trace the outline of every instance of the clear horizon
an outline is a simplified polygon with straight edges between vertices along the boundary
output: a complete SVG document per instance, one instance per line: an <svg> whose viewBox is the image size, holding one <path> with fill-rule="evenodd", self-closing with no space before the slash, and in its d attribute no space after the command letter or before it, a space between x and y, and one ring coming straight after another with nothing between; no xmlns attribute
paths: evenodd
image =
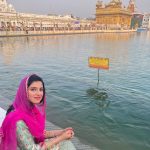
<svg viewBox="0 0 150 150"><path fill-rule="evenodd" d="M97 0L81 0L83 1L77 0L76 1L70 0L54 0L56 1L50 0L36 1L38 0L7 0L9 4L12 4L17 12L29 13L42 14L52 14L63 15L72 14L75 16L85 18L91 17L95 17L95 8ZM150 4L150 0L142 0L144 1L138 0L134 0L136 1L136 5L138 9L139 12L145 13L150 13L150 7L149 9ZM122 0L123 5L127 6L129 2L129 0ZM106 4L112 0L103 0L103 3Z"/></svg>

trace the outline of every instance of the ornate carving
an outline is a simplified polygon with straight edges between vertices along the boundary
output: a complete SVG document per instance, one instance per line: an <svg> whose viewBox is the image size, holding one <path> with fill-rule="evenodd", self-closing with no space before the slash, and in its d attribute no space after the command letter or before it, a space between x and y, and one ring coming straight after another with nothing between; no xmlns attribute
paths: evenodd
<svg viewBox="0 0 150 150"><path fill-rule="evenodd" d="M102 8L103 6L103 2L98 0L96 6L96 8Z"/></svg>
<svg viewBox="0 0 150 150"><path fill-rule="evenodd" d="M111 8L121 8L122 6L122 2L119 0L113 0L105 6L108 8L108 7Z"/></svg>
<svg viewBox="0 0 150 150"><path fill-rule="evenodd" d="M135 1L134 0L130 0L129 2L128 9L129 10L133 13L134 13L136 8L135 3Z"/></svg>

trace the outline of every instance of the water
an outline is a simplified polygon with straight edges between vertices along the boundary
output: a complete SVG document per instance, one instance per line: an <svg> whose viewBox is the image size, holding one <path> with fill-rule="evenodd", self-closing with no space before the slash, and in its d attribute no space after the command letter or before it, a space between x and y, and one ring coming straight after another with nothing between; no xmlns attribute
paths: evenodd
<svg viewBox="0 0 150 150"><path fill-rule="evenodd" d="M84 143L93 145L102 150L150 150L150 144L150 94L149 90L150 86L150 65L150 33L142 33L106 34L102 34L65 35L55 36L42 36L24 37L0 38L0 95L13 100L20 80L25 75L29 73L36 73L43 77L46 85L47 93L47 119L52 122L62 127L73 126L76 134ZM110 70L100 70L100 82L97 90L97 69L88 68L88 56L105 57L110 59Z"/></svg>

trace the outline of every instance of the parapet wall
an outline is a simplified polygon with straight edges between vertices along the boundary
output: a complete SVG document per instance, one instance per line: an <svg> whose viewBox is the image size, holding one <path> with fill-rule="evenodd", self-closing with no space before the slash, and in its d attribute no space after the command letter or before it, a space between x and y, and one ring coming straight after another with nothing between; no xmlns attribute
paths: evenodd
<svg viewBox="0 0 150 150"><path fill-rule="evenodd" d="M17 36L31 36L46 35L63 35L67 34L65 35L70 34L83 34L98 33L125 33L132 32L136 32L136 30L67 30L69 31L65 30L63 31L27 31L29 32L25 31L0 31L0 37L4 37Z"/></svg>

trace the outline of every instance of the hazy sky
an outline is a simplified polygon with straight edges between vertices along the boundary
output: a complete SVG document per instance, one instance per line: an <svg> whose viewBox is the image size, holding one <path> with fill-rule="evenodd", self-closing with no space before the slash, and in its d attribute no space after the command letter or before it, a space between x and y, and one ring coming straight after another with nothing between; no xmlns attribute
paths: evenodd
<svg viewBox="0 0 150 150"><path fill-rule="evenodd" d="M97 0L6 0L13 5L17 12L21 12L41 14L72 14L76 16L83 17L94 17L95 11L95 7ZM150 0L135 0L136 2L137 8L138 8L140 12L149 12L150 14ZM123 5L127 6L129 0L122 0L123 4ZM106 3L110 2L110 0L103 0L104 3Z"/></svg>

